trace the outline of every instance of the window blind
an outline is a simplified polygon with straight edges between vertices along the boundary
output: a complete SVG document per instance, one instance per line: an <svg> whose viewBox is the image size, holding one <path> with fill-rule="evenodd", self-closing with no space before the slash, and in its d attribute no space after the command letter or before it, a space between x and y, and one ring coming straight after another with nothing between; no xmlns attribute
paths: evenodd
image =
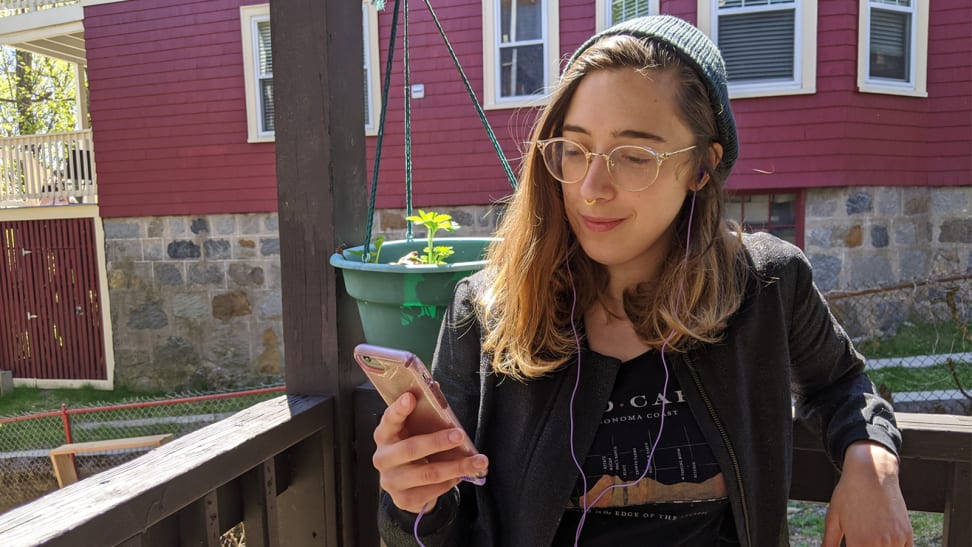
<svg viewBox="0 0 972 547"><path fill-rule="evenodd" d="M726 65L729 82L751 81L784 80L789 81L795 79L795 9L720 15L718 23L718 46L722 52Z"/></svg>
<svg viewBox="0 0 972 547"><path fill-rule="evenodd" d="M611 6L611 19L610 23L613 24L637 17L650 15L650 4L649 0L613 0Z"/></svg>
<svg viewBox="0 0 972 547"><path fill-rule="evenodd" d="M911 13L872 8L870 15L870 76L903 80L907 82L910 78L910 37Z"/></svg>

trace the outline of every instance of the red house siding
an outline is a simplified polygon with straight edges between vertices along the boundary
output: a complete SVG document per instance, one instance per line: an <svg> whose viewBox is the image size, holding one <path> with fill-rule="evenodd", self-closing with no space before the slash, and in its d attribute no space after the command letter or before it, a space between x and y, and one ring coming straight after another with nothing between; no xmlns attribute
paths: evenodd
<svg viewBox="0 0 972 547"><path fill-rule="evenodd" d="M247 144L239 5L260 3L254 0L169 0L152 2L126 2L88 7L85 13L92 114L104 216L223 213L276 210L273 143ZM730 182L731 188L749 190L858 185L960 185L972 182L972 38L966 33L972 19L965 0L942 0L931 4L928 61L928 99L857 92L857 2L818 2L817 78L815 94L733 100L741 143L741 156ZM411 84L425 84L425 98L412 100L413 199L415 207L484 204L510 194L510 185L425 6L414 2L410 14ZM379 179L378 207L403 207L405 199L403 116L402 35L399 30ZM482 1L454 0L436 5L436 12L478 97L483 95ZM537 113L534 109L489 110L486 115L515 171ZM594 1L560 0L560 57L565 58L594 31ZM696 21L696 0L662 0L661 11ZM387 10L379 14L380 66L384 69L392 14ZM373 166L375 137L367 138L368 172Z"/></svg>
<svg viewBox="0 0 972 547"><path fill-rule="evenodd" d="M85 9L85 26L92 123L98 163L99 193L102 215L108 217L273 211L276 207L276 186L273 143L248 144L239 11L240 5L256 3L237 0L167 0L151 2L133 1L92 6Z"/></svg>

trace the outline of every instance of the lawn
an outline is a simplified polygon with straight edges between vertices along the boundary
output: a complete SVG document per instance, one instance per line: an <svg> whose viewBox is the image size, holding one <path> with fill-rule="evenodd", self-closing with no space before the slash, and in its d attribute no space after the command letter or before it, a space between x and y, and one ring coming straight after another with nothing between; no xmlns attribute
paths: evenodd
<svg viewBox="0 0 972 547"><path fill-rule="evenodd" d="M946 364L925 367L890 367L866 371L869 377L877 386L886 386L894 393L914 391L952 390L958 389L951 370ZM954 363L956 374L962 387L968 391L972 390L972 363L966 362Z"/></svg>
<svg viewBox="0 0 972 547"><path fill-rule="evenodd" d="M165 397L163 393L138 393L129 391L123 388L118 388L113 391L98 390L88 386L76 389L43 389L19 387L15 389L12 394L0 397L0 417L60 410L62 404L66 404L70 408L107 405L148 399Z"/></svg>
<svg viewBox="0 0 972 547"><path fill-rule="evenodd" d="M823 537L824 527L824 520L827 509L827 504L810 502L790 501L788 507L788 519L792 547L819 547ZM943 515L938 513L910 512L910 516L914 533L914 546L919 547L934 547L942 545L944 525Z"/></svg>
<svg viewBox="0 0 972 547"><path fill-rule="evenodd" d="M906 323L899 327L895 335L887 338L866 340L856 344L857 349L870 359L910 356L972 352L972 339L968 338L959 324L952 322L940 323ZM969 325L965 325L966 332L971 330Z"/></svg>

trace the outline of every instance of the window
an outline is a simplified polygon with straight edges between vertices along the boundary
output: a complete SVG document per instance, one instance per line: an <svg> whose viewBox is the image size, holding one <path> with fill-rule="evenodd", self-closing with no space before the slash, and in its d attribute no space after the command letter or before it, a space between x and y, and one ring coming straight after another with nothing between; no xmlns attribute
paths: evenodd
<svg viewBox="0 0 972 547"><path fill-rule="evenodd" d="M559 74L559 57L558 0L483 0L484 64L484 108L513 108L525 106L535 106L541 103L553 79Z"/></svg>
<svg viewBox="0 0 972 547"><path fill-rule="evenodd" d="M817 14L817 0L698 0L699 16L699 27L717 43L725 59L731 98L795 94L815 93Z"/></svg>
<svg viewBox="0 0 972 547"><path fill-rule="evenodd" d="M273 70L271 51L271 31L269 4L240 7L248 129L248 142L272 142L274 138ZM362 3L362 13L364 48L364 76L365 128L366 134L372 135L377 132L378 115L380 104L378 29L377 10L370 5L370 0Z"/></svg>
<svg viewBox="0 0 972 547"><path fill-rule="evenodd" d="M363 23L364 51L365 135L377 135L380 110L381 85L378 68L380 64L379 58L378 13L370 0L365 0L362 5Z"/></svg>
<svg viewBox="0 0 972 547"><path fill-rule="evenodd" d="M271 50L271 33L268 4L262 5L241 7L241 22L243 42L244 74L246 85L246 97L248 124L248 142L273 141L274 133L273 72Z"/></svg>
<svg viewBox="0 0 972 547"><path fill-rule="evenodd" d="M927 96L926 81L928 24L928 1L910 0L860 0L859 20L858 67L858 87L860 91L921 96Z"/></svg>
<svg viewBox="0 0 972 547"><path fill-rule="evenodd" d="M623 21L641 16L659 14L659 0L596 0L596 27L598 31L603 30Z"/></svg>
<svg viewBox="0 0 972 547"><path fill-rule="evenodd" d="M745 232L767 232L802 247L802 195L798 193L765 193L759 194L745 193L734 193L727 195L725 217L739 223Z"/></svg>

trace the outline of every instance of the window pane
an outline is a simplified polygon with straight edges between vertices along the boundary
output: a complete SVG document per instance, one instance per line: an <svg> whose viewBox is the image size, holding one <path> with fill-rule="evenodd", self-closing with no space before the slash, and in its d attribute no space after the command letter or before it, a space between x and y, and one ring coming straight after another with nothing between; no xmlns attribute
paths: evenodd
<svg viewBox="0 0 972 547"><path fill-rule="evenodd" d="M719 9L761 6L765 6L781 4L794 3L796 0L721 0L719 4Z"/></svg>
<svg viewBox="0 0 972 547"><path fill-rule="evenodd" d="M533 45L529 46L500 48L501 66L501 97L510 97L540 94L543 92L543 45Z"/></svg>
<svg viewBox="0 0 972 547"><path fill-rule="evenodd" d="M259 70L262 75L271 75L273 71L271 51L271 35L270 22L267 20L257 22L258 32L258 54Z"/></svg>
<svg viewBox="0 0 972 547"><path fill-rule="evenodd" d="M901 12L872 8L871 12L870 33L870 63L869 76L873 78L886 78L906 81L910 81L910 38L911 14Z"/></svg>
<svg viewBox="0 0 972 547"><path fill-rule="evenodd" d="M770 229L770 233L784 240L796 245L796 229L792 227L781 227L777 228Z"/></svg>
<svg viewBox="0 0 972 547"><path fill-rule="evenodd" d="M778 194L773 196L772 202L770 204L770 221L775 225L792 225L796 224L796 194Z"/></svg>
<svg viewBox="0 0 972 547"><path fill-rule="evenodd" d="M608 24L613 24L637 17L650 15L650 0L613 0L611 6L611 20Z"/></svg>
<svg viewBox="0 0 972 547"><path fill-rule="evenodd" d="M897 6L904 7L911 7L911 0L871 0L871 4L881 4Z"/></svg>
<svg viewBox="0 0 972 547"><path fill-rule="evenodd" d="M741 224L743 219L742 209L743 205L739 198L729 197L725 205L724 217L727 219L733 220Z"/></svg>
<svg viewBox="0 0 972 547"><path fill-rule="evenodd" d="M734 82L750 80L793 80L794 73L795 9L787 9L778 11L736 14L719 16L718 27L718 44L725 60L729 80Z"/></svg>
<svg viewBox="0 0 972 547"><path fill-rule="evenodd" d="M261 131L266 132L272 132L275 130L274 117L273 89L273 79L263 79L260 81L261 91L261 126Z"/></svg>
<svg viewBox="0 0 972 547"><path fill-rule="evenodd" d="M758 194L749 196L750 200L745 207L745 216L744 221L749 224L757 224L762 225L769 221L769 194Z"/></svg>
<svg viewBox="0 0 972 547"><path fill-rule="evenodd" d="M371 42L369 33L370 29L369 24L369 14L367 5L362 5L363 25L363 63L364 85L364 105L365 125L370 126L372 122L371 102L370 98L372 90L370 89L371 79L369 61L369 51Z"/></svg>
<svg viewBox="0 0 972 547"><path fill-rule="evenodd" d="M505 43L529 40L537 40L542 38L542 0L501 0L500 5L501 24L500 29L500 43Z"/></svg>

